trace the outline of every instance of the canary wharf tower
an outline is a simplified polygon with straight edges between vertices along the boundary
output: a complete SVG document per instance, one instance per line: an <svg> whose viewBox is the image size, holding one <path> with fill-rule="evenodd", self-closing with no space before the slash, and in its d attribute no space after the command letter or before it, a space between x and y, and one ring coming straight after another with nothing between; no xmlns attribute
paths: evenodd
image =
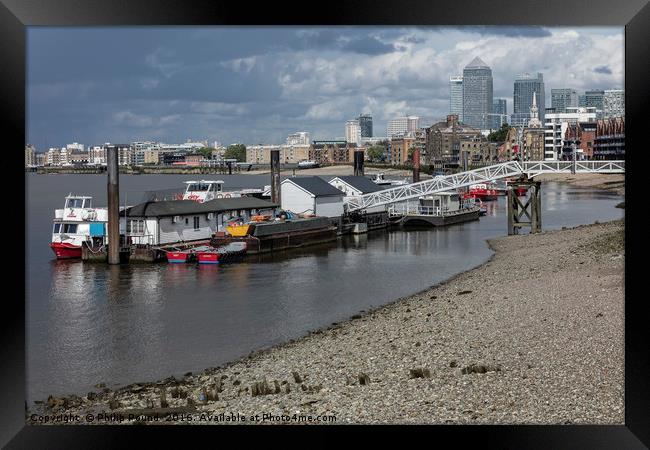
<svg viewBox="0 0 650 450"><path fill-rule="evenodd" d="M477 56L463 69L463 121L467 125L481 129L486 129L490 127L490 116L487 115L492 113L493 103L493 81L491 69L488 65Z"/></svg>

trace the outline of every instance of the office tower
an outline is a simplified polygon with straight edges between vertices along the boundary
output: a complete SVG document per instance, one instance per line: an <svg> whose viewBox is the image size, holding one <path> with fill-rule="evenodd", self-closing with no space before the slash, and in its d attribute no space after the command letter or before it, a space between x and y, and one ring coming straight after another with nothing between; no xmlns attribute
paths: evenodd
<svg viewBox="0 0 650 450"><path fill-rule="evenodd" d="M530 111L533 101L533 95L535 95L537 101L538 111L540 121L544 121L545 101L545 93L543 77L543 73L537 73L533 75L529 73L524 73L517 76L514 83L513 102L513 112L510 123L514 126L526 126L530 117Z"/></svg>
<svg viewBox="0 0 650 450"><path fill-rule="evenodd" d="M373 136L373 126L372 115L363 114L359 116L358 120L361 131L361 138L369 138Z"/></svg>
<svg viewBox="0 0 650 450"><path fill-rule="evenodd" d="M551 106L555 109L556 113L562 113L566 112L568 107L578 107L578 95L575 89L565 88L560 89L551 89Z"/></svg>
<svg viewBox="0 0 650 450"><path fill-rule="evenodd" d="M477 56L463 69L463 115L464 123L470 126L482 129L489 129L489 118L488 114L492 114L493 100L493 85L492 72L490 67Z"/></svg>
<svg viewBox="0 0 650 450"><path fill-rule="evenodd" d="M450 109L449 114L455 114L459 116L459 121L463 121L463 76L451 76L449 82L450 80Z"/></svg>

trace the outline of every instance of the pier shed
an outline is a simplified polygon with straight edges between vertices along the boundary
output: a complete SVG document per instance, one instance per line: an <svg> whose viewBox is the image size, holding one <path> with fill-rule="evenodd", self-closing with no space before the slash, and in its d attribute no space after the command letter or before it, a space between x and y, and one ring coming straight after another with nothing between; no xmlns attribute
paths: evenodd
<svg viewBox="0 0 650 450"><path fill-rule="evenodd" d="M328 183L345 193L346 196L357 196L379 191L385 189L386 187L378 185L369 179L363 176L339 176L331 179ZM366 213L370 213L383 212L387 210L387 205L381 205L379 206L367 208Z"/></svg>
<svg viewBox="0 0 650 450"><path fill-rule="evenodd" d="M333 218L342 216L344 211L343 202L344 192L336 188L321 178L316 176L310 177L296 177L283 180L281 184L281 201L283 209L299 214L301 213L314 214L318 216Z"/></svg>
<svg viewBox="0 0 650 450"><path fill-rule="evenodd" d="M237 197L224 199L214 199L201 203L189 200L157 201L143 203L130 207L120 213L120 234L126 235L131 244L139 244L158 245L210 239L213 233L224 230L227 223L233 219L240 218L246 221L254 215L275 215L278 205L265 200L252 197Z"/></svg>

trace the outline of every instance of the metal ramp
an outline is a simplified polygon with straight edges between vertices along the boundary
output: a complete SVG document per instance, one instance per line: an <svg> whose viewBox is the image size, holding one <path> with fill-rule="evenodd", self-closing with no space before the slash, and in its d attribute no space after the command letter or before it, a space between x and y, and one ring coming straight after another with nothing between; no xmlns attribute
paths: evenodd
<svg viewBox="0 0 650 450"><path fill-rule="evenodd" d="M523 162L515 161L509 161L451 175L436 177L432 179L358 196L346 196L344 200L348 212L409 200L436 193L453 190L479 183L491 182L498 179L520 176L525 173L529 178L544 173L625 173L625 161L527 161Z"/></svg>

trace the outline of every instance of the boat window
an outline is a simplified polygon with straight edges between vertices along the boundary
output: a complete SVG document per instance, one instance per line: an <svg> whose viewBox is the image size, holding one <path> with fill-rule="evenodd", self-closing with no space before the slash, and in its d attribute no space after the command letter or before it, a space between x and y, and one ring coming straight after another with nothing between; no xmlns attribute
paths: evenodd
<svg viewBox="0 0 650 450"><path fill-rule="evenodd" d="M195 184L190 184L188 188L188 191L208 191L208 190L210 186L209 184L201 183L197 183Z"/></svg>
<svg viewBox="0 0 650 450"><path fill-rule="evenodd" d="M140 235L144 234L145 222L143 219L134 219L127 221L126 230L127 233L132 234L136 234Z"/></svg>
<svg viewBox="0 0 650 450"><path fill-rule="evenodd" d="M81 208L83 204L83 199L75 198L69 198L67 204L67 208Z"/></svg>
<svg viewBox="0 0 650 450"><path fill-rule="evenodd" d="M73 234L77 232L77 224L63 224L62 231L64 233L66 233Z"/></svg>
<svg viewBox="0 0 650 450"><path fill-rule="evenodd" d="M198 230L200 228L199 225L199 218L200 217L196 216L194 218L193 216L194 228L196 230Z"/></svg>
<svg viewBox="0 0 650 450"><path fill-rule="evenodd" d="M60 232L60 230L61 224L59 223L55 223L54 226L53 234L54 232L55 234Z"/></svg>

